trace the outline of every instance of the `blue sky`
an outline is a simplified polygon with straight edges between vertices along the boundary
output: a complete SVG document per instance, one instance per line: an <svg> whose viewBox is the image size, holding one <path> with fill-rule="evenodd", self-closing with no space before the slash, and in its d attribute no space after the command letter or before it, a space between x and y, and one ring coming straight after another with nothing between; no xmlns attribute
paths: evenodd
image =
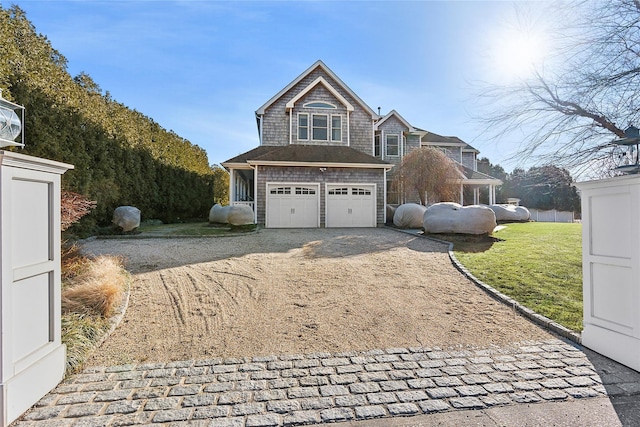
<svg viewBox="0 0 640 427"><path fill-rule="evenodd" d="M504 78L504 41L512 38L515 5L511 2L467 1L425 1L421 2L381 1L276 1L92 1L0 0L1 6L20 5L38 32L47 36L54 47L68 59L68 71L73 77L84 70L116 100L151 117L162 126L204 148L211 164L220 163L259 144L254 111L317 60L321 59L374 110L381 106L383 114L394 108L415 126L440 134L458 136L481 151L482 155L510 170L517 164L507 161L521 141L510 139L491 141L481 137L482 126L472 118L480 111L477 93L479 82Z"/></svg>

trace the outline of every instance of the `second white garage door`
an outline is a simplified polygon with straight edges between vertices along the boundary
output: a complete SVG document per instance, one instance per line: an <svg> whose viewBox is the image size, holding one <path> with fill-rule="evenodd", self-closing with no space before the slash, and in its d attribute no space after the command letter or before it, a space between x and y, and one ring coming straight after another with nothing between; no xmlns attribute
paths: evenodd
<svg viewBox="0 0 640 427"><path fill-rule="evenodd" d="M326 227L376 227L376 197L375 184L331 184L327 186L326 211Z"/></svg>

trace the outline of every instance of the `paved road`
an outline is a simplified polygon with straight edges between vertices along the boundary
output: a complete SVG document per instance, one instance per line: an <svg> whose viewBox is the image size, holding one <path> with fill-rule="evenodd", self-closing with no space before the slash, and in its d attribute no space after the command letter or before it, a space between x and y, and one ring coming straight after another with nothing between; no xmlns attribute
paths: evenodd
<svg viewBox="0 0 640 427"><path fill-rule="evenodd" d="M362 419L384 426L384 419L437 413L452 416L468 410L490 410L503 408L526 409L547 402L579 403L583 406L597 408L609 394L640 400L640 374L558 339L517 347L446 351L436 348L400 348L336 354L285 355L236 359L213 359L90 368L64 382L43 399L16 425L20 427L159 425L182 426L290 426L351 421L357 426Z"/></svg>

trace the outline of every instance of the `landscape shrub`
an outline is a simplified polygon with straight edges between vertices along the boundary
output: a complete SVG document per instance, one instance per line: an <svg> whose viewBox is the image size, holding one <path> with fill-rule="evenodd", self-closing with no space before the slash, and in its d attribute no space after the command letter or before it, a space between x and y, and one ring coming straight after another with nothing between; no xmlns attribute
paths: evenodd
<svg viewBox="0 0 640 427"><path fill-rule="evenodd" d="M87 262L82 270L62 288L62 311L65 315L70 312L85 314L93 314L108 317L113 314L114 310L121 302L128 276L124 270L121 262L118 258L111 256L100 256Z"/></svg>

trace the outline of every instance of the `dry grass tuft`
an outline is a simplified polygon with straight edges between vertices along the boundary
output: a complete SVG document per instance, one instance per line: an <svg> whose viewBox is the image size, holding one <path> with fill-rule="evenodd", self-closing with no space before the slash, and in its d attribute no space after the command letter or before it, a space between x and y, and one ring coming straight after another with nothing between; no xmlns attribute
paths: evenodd
<svg viewBox="0 0 640 427"><path fill-rule="evenodd" d="M97 314L108 318L121 302L123 293L128 279L128 275L122 266L121 260L111 256L101 256L87 261L79 261L73 265L77 266L81 262L82 268L75 269L75 275L67 280L62 291L62 313Z"/></svg>
<svg viewBox="0 0 640 427"><path fill-rule="evenodd" d="M62 280L64 284L72 280L86 270L91 261L81 253L80 246L75 242L63 241L61 248L61 258Z"/></svg>

